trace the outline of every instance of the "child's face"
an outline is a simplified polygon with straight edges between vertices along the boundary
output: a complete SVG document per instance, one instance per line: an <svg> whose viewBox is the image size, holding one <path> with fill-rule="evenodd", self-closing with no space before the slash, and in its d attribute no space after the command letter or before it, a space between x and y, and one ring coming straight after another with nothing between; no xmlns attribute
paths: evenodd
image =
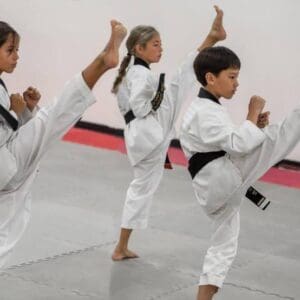
<svg viewBox="0 0 300 300"><path fill-rule="evenodd" d="M240 69L236 69L230 68L220 72L217 76L211 74L211 78L208 83L209 87L209 88L213 93L215 95L219 98L219 97L223 97L226 99L231 99L236 91L239 84L238 82L239 70Z"/></svg>
<svg viewBox="0 0 300 300"><path fill-rule="evenodd" d="M19 58L18 52L19 46L19 42L20 40L18 36L14 37L11 33L8 37L7 41L0 47L0 72L12 73L17 65L17 62Z"/></svg>
<svg viewBox="0 0 300 300"><path fill-rule="evenodd" d="M161 58L163 49L162 48L160 36L156 33L147 43L145 47L138 45L135 47L135 51L136 55L137 56L145 61L149 64L159 62L160 58Z"/></svg>

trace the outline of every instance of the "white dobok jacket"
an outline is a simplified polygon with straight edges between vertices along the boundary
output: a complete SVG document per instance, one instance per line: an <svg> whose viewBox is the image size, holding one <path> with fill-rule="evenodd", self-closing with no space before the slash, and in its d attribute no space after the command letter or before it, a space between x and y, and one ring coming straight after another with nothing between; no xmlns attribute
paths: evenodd
<svg viewBox="0 0 300 300"><path fill-rule="evenodd" d="M234 157L239 157L249 153L262 144L266 137L265 133L250 121L246 120L238 127L232 121L225 107L223 107L215 97L202 88L198 97L193 100L186 113L183 119L180 136L180 141L185 155L189 160L196 152L205 153L225 150L226 155L213 160L203 167L193 179L193 184L196 194L198 200L208 214L212 214L224 205L230 196L238 189L242 182L241 174L234 162Z"/></svg>
<svg viewBox="0 0 300 300"><path fill-rule="evenodd" d="M164 120L159 120L158 113L153 110L151 102L157 91L159 81L159 77L151 71L147 65L142 63L136 64L130 64L117 93L117 98L120 111L123 116L131 109L136 118L125 126L124 134L128 157L131 165L135 165L144 158L163 142L164 138L164 128L169 125L173 126L175 122L169 122L173 124L166 125ZM169 110L168 115L177 116L182 103L186 98L186 94L191 86L196 80L193 70L192 65L197 52L196 51L189 54L186 59L178 69L170 84L166 87L161 105L167 104Z"/></svg>
<svg viewBox="0 0 300 300"><path fill-rule="evenodd" d="M14 156L11 153L7 148L6 144L17 135L17 131L13 131L13 130L3 117L0 114L0 161L1 165L0 176L0 191L5 186L16 173L17 169ZM35 115L31 112L27 109L27 107L19 119L13 111L9 111L10 105L10 98L5 88L0 84L0 103L16 120L17 118L20 126L24 125L28 121Z"/></svg>

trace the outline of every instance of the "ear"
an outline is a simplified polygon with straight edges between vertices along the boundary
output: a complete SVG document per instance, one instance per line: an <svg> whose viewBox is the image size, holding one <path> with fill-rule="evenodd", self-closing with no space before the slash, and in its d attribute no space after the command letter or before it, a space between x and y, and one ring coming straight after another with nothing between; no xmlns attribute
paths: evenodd
<svg viewBox="0 0 300 300"><path fill-rule="evenodd" d="M139 44L138 44L134 46L134 53L138 55L141 53L144 48Z"/></svg>
<svg viewBox="0 0 300 300"><path fill-rule="evenodd" d="M205 74L205 77L207 84L213 86L215 82L216 77L213 73L209 72Z"/></svg>

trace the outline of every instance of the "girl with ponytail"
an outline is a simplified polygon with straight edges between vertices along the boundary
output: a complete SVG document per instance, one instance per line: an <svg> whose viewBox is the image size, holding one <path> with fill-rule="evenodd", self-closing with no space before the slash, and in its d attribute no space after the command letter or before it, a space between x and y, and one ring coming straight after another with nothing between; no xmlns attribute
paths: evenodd
<svg viewBox="0 0 300 300"><path fill-rule="evenodd" d="M129 186L126 196L122 219L120 237L112 256L113 260L118 261L139 256L128 248L129 239L133 229L142 229L147 227L149 213L153 195L157 189L162 178L164 166L171 169L168 159L166 160L167 152L170 142L175 133L174 124L187 93L196 80L193 69L193 63L196 56L203 48L212 46L217 42L225 38L225 32L222 25L222 14L216 6L217 14L210 31L203 43L196 50L189 54L177 71L166 88L164 82L164 73L158 76L151 71L150 64L159 62L163 51L159 33L154 27L141 25L134 28L130 33L126 43L128 54L123 58L119 71L112 88L112 92L116 94L120 111L124 117L126 125L124 130L124 134L128 157L133 170L134 177Z"/></svg>

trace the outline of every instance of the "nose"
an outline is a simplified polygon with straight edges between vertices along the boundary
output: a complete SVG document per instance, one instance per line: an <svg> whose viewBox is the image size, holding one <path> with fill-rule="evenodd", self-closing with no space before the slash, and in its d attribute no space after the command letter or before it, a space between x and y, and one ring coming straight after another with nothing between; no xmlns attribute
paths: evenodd
<svg viewBox="0 0 300 300"><path fill-rule="evenodd" d="M17 51L14 52L14 57L13 57L16 62L19 58L19 55Z"/></svg>

